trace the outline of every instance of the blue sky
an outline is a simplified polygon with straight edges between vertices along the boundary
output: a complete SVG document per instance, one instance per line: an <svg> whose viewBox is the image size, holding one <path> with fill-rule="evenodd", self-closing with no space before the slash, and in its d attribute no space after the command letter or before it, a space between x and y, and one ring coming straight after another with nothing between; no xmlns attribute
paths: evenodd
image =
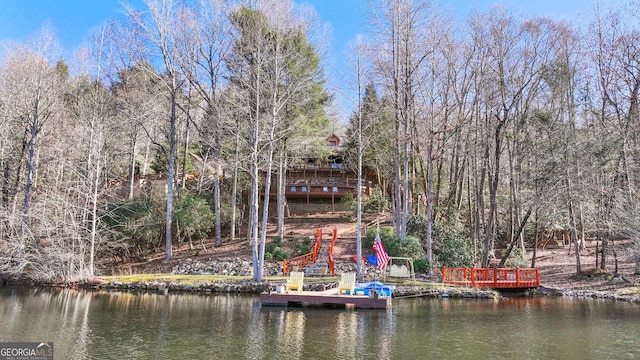
<svg viewBox="0 0 640 360"><path fill-rule="evenodd" d="M122 11L121 2L131 3L138 8L142 0L0 0L0 41L10 39L23 43L47 22L52 26L65 53L70 54L84 41L88 39L92 31L98 28L110 18ZM527 17L546 16L571 19L573 21L587 21L592 12L593 0L436 0L441 4L450 9L456 18L462 19L473 9L485 10L496 4L502 4ZM333 29L333 48L334 56L343 51L350 40L355 38L356 34L364 31L364 18L361 9L367 4L367 0L295 0L299 3L305 2L316 8L323 23L329 23ZM619 4L619 0L598 0L606 7L612 4Z"/></svg>
<svg viewBox="0 0 640 360"><path fill-rule="evenodd" d="M136 8L142 8L143 0L0 0L0 44L7 39L23 43L33 36L45 24L49 24L55 33L65 57L69 57L81 44L89 39L92 33L109 19L121 14L123 10L122 3L132 4ZM595 1L599 1L602 7L607 8L613 5L618 6L627 1L619 0L436 0L439 4L448 9L457 20L462 21L474 10L486 11L493 5L502 5L514 11L515 14L525 17L547 16L558 19L566 19L584 26L592 16ZM329 24L333 33L331 58L329 62L339 66L341 62L331 59L340 59L345 52L350 41L366 30L364 8L370 0L295 0L296 2L309 4L316 8L323 24ZM333 73L330 68L328 73Z"/></svg>

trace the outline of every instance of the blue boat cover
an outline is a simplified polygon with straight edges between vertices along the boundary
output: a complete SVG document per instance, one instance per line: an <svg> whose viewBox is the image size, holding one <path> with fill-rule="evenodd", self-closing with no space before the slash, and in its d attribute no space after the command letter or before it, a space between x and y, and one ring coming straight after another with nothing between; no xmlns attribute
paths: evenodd
<svg viewBox="0 0 640 360"><path fill-rule="evenodd" d="M364 292L365 295L369 295L371 290L375 290L382 295L387 296L391 296L391 295L395 289L394 285L383 284L383 283L376 281L372 282L362 283L356 283L355 286L356 286L355 291L356 295L360 291Z"/></svg>

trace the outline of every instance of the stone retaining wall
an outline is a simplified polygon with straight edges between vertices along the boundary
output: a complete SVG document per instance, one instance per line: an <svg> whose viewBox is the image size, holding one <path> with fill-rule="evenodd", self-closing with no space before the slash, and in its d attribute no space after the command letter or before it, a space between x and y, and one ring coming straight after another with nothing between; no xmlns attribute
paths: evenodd
<svg viewBox="0 0 640 360"><path fill-rule="evenodd" d="M143 281L126 283L114 281L110 282L103 282L98 279L78 282L73 284L35 284L0 276L0 286L9 285L49 286L54 287L62 286L124 291L150 291L163 293L174 292L205 293L237 293L258 294L265 291L274 290L276 285L283 285L286 280L258 282L251 280L230 280L197 282L190 284L168 281ZM188 259L175 266L172 272L176 274L189 275L201 275L252 276L251 260L238 258L228 261L219 261L211 259L205 262ZM428 297L475 298L486 298L493 299L501 297L497 291L472 288L457 287L438 286L397 286L393 298ZM633 296L618 295L614 293L583 290L541 288L529 290L529 295L546 296L563 296L581 298L591 298L640 303L640 298ZM304 291L320 291L337 286L337 282L322 282L309 276L310 281L305 281ZM282 261L265 260L264 277L282 276ZM336 274L356 271L356 264L352 262L341 262L336 264ZM376 274L376 268L367 263L362 266L363 276L367 279L373 279Z"/></svg>
<svg viewBox="0 0 640 360"><path fill-rule="evenodd" d="M273 291L277 285L282 285L284 281L271 281L259 282L248 280L230 281L205 282L194 284L177 283L169 281L138 282L124 283L116 281L108 282L95 286L104 290L137 291L150 291L164 293L174 292L205 293L223 293L256 294L267 291ZM471 288L458 288L419 286L397 286L393 294L394 298L426 297L457 298L474 298L495 299L500 297L496 291ZM304 284L303 291L320 291L335 287L338 283L332 282L315 282Z"/></svg>
<svg viewBox="0 0 640 360"><path fill-rule="evenodd" d="M172 274L189 275L229 275L252 276L253 274L251 261L247 259L239 258L227 261L221 261L210 259L205 262L203 262L189 258L178 264L172 270ZM263 272L263 276L283 276L282 270L282 261L272 260L265 260ZM335 273L340 274L344 272L356 272L356 263L352 262L337 262L335 265ZM374 277L376 271L375 267L365 262L362 266L362 273L365 278Z"/></svg>

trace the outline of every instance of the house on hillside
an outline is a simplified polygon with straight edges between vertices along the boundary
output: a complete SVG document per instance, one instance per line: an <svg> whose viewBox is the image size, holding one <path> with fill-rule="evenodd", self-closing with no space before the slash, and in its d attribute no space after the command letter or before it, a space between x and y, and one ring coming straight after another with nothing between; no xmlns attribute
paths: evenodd
<svg viewBox="0 0 640 360"><path fill-rule="evenodd" d="M327 140L328 155L320 157L309 155L299 165L290 167L285 176L285 196L288 204L330 204L332 209L346 195L354 196L359 190L364 195L370 195L373 189L377 184L377 177L372 171L363 171L363 183L358 184L356 171L347 169L344 165L344 149L341 145L341 140L336 134L332 134ZM277 192L277 186L271 186L270 196L275 199ZM277 174L273 174L272 184L277 184Z"/></svg>

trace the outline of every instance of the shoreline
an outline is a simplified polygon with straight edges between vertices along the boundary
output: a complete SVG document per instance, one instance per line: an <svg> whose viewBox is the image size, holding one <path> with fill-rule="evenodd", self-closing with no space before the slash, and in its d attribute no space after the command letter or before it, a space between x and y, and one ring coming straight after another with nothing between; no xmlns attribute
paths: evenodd
<svg viewBox="0 0 640 360"><path fill-rule="evenodd" d="M70 284L39 283L5 278L0 279L0 288L8 286L13 287L44 288L68 288L90 290L157 293L162 295L177 294L257 294L274 290L276 286L283 283L284 279L269 279L261 282L257 282L251 279L230 277L226 279L210 280L199 280L195 278L188 281L162 279L162 275L158 275L158 280L142 280L132 281L113 279L109 281L99 277ZM417 297L438 298L483 299L501 299L510 298L509 294L501 293L495 290L458 286L454 286L437 283L414 284L406 285L393 283L396 287L392 297L398 300ZM541 287L519 292L518 296L532 297L545 296L551 296L619 301L640 304L640 296L621 295L605 291L562 289L541 286ZM336 281L314 280L304 284L304 291L321 291L336 285Z"/></svg>
<svg viewBox="0 0 640 360"><path fill-rule="evenodd" d="M214 280L200 280L196 278L192 278L187 281L173 280L166 279L167 275L158 275L157 280L137 280L129 281L124 277L116 277L110 280L98 277L69 284L39 283L14 279L0 283L0 287L5 286L36 288L66 288L90 290L140 292L149 292L163 294L207 294L216 293L245 294L259 294L263 292L274 291L276 286L284 284L287 279L269 279L259 282L246 278L239 277ZM502 297L499 292L489 289L483 289L436 283L413 284L407 285L392 283L396 287L392 298L426 297L491 299L498 299ZM304 283L303 290L308 291L322 291L336 286L339 278L333 279L316 279Z"/></svg>

